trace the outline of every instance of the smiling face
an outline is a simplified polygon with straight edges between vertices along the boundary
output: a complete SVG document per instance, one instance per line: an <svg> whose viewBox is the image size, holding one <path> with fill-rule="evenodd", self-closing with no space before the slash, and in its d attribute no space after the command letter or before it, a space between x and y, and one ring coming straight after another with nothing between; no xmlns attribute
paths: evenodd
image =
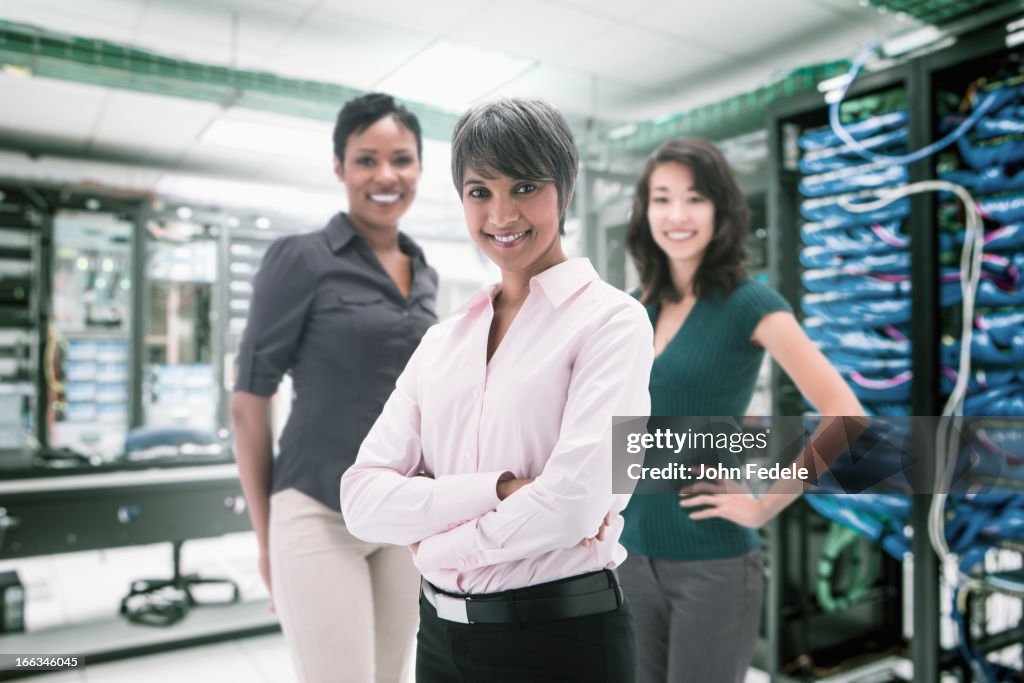
<svg viewBox="0 0 1024 683"><path fill-rule="evenodd" d="M558 191L554 181L518 179L491 172L486 173L470 168L465 171L462 189L462 199L469 235L487 257L501 269L504 276L515 274L527 278L534 276L565 260L559 232L560 205Z"/></svg>
<svg viewBox="0 0 1024 683"><path fill-rule="evenodd" d="M693 174L689 167L673 162L656 165L650 177L650 193L647 208L648 219L653 240L666 255L670 261L685 262L694 267L698 265L714 234L715 208L713 202L696 189Z"/></svg>
<svg viewBox="0 0 1024 683"><path fill-rule="evenodd" d="M346 142L343 160L333 158L336 176L345 184L349 202L349 216L354 226L361 229L382 230L396 229L400 218L407 211L415 197L417 185L421 172L415 135L390 115L377 120L361 132L351 134Z"/></svg>

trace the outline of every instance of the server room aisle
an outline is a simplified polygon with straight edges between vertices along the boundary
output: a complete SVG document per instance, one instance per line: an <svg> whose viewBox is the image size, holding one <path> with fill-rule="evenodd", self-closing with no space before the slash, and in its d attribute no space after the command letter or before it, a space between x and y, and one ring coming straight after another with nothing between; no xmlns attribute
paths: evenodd
<svg viewBox="0 0 1024 683"><path fill-rule="evenodd" d="M89 666L81 672L59 672L24 679L33 683L136 683L141 680L151 683L220 683L224 681L244 681L248 683L292 683L296 681L282 635L278 633L247 638ZM745 683L768 683L769 677L760 671L750 671ZM415 683L411 672L407 683Z"/></svg>
<svg viewBox="0 0 1024 683"><path fill-rule="evenodd" d="M294 683L296 678L292 670L284 640L279 633L217 643L87 666L84 670L52 673L25 679L37 683L135 683L143 679L148 683L218 683L224 681L245 681L249 683Z"/></svg>

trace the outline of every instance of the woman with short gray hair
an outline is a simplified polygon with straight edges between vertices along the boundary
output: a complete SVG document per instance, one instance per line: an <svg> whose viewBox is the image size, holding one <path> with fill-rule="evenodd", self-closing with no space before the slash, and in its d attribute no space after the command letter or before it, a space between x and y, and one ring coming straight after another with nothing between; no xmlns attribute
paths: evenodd
<svg viewBox="0 0 1024 683"><path fill-rule="evenodd" d="M578 156L569 125L555 108L539 99L503 99L474 107L456 124L452 149L453 179L461 198L470 238L501 271L501 282L477 293L457 312L427 333L341 484L342 507L352 533L363 538L410 546L423 576L417 654L417 681L633 682L636 652L632 616L612 571L626 556L618 542L626 496L612 494L611 420L613 415L646 415L650 409L646 380L652 364L652 330L640 304L601 280L587 259L567 259L560 241L576 178Z"/></svg>

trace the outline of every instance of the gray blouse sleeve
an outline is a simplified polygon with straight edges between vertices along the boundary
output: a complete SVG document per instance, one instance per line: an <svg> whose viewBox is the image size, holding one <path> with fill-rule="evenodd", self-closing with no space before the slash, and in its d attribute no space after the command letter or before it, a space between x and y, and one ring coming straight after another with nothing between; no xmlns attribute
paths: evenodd
<svg viewBox="0 0 1024 683"><path fill-rule="evenodd" d="M234 389L262 396L270 396L275 393L282 377L292 365L301 339L305 320L316 290L316 276L309 264L304 243L299 236L289 236L276 241L269 247L253 280L253 291L246 325L236 360L236 379Z"/></svg>

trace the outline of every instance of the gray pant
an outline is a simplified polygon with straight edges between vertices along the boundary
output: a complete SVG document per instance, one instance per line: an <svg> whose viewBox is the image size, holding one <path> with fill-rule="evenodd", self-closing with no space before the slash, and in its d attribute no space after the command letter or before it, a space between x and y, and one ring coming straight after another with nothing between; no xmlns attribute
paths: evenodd
<svg viewBox="0 0 1024 683"><path fill-rule="evenodd" d="M758 635L764 590L763 566L760 550L738 557L712 560L682 561L631 555L618 569L623 590L633 609L637 635L638 683L742 683L753 655Z"/></svg>

